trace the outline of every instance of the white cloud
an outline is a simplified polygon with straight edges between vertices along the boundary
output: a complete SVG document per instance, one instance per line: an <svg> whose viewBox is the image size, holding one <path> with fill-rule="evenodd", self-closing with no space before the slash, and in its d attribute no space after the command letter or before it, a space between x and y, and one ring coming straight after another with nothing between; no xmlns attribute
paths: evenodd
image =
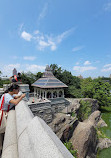
<svg viewBox="0 0 111 158"><path fill-rule="evenodd" d="M21 37L27 41L31 41L32 35L24 31L21 33Z"/></svg>
<svg viewBox="0 0 111 158"><path fill-rule="evenodd" d="M45 17L48 9L48 3L45 3L44 8L43 6L42 10L39 15L38 20L39 21Z"/></svg>
<svg viewBox="0 0 111 158"><path fill-rule="evenodd" d="M26 67L26 71L30 71L34 73L40 71L44 71L46 67L47 66L34 65L35 64L31 65L28 65L27 63Z"/></svg>
<svg viewBox="0 0 111 158"><path fill-rule="evenodd" d="M61 43L63 39L70 35L76 28L72 28L64 32L56 37L56 41L57 43Z"/></svg>
<svg viewBox="0 0 111 158"><path fill-rule="evenodd" d="M34 61L36 58L35 56L24 56L23 59L26 60Z"/></svg>
<svg viewBox="0 0 111 158"><path fill-rule="evenodd" d="M107 64L103 66L105 68L101 69L101 72L106 72L111 71L111 64Z"/></svg>
<svg viewBox="0 0 111 158"><path fill-rule="evenodd" d="M34 31L34 34L32 35L29 33L25 31L22 32L21 35L22 38L28 41L31 41L32 38L35 43L36 41L37 49L40 50L45 50L43 49L48 48L52 51L55 51L60 43L73 32L76 28L72 28L68 30L63 32L64 33L58 34L60 35L55 36L51 34L49 35L42 33L38 30Z"/></svg>
<svg viewBox="0 0 111 158"><path fill-rule="evenodd" d="M73 69L74 70L78 72L82 72L92 70L98 69L95 67L91 66L87 67L89 66L86 67L86 66L81 67L83 66L74 66Z"/></svg>
<svg viewBox="0 0 111 158"><path fill-rule="evenodd" d="M18 69L19 71L20 65L21 64L9 64L7 65L3 65L2 69L1 69L3 74L8 76L12 76L12 72L14 68Z"/></svg>
<svg viewBox="0 0 111 158"><path fill-rule="evenodd" d="M21 25L20 23L18 30L18 31L19 36L23 28L24 24L23 22Z"/></svg>
<svg viewBox="0 0 111 158"><path fill-rule="evenodd" d="M64 39L71 34L71 32L75 29L74 28L70 29L66 31L61 34L54 37L55 36L50 35L46 35L42 33L39 32L41 31L37 32L37 36L33 39L36 39L37 43L37 48L40 50L44 50L44 49L49 47L51 51L55 51L57 48L57 47L63 40Z"/></svg>
<svg viewBox="0 0 111 158"><path fill-rule="evenodd" d="M104 10L107 11L111 11L111 2L109 2L104 5Z"/></svg>
<svg viewBox="0 0 111 158"><path fill-rule="evenodd" d="M111 64L108 64L104 65L104 67L110 67L111 65Z"/></svg>
<svg viewBox="0 0 111 158"><path fill-rule="evenodd" d="M36 65L32 64L34 65L30 64L22 64L16 63L18 64L12 64L4 65L0 65L0 70L2 71L2 75L5 76L7 75L8 77L12 76L12 72L15 67L17 71L18 72L28 72L29 71L33 73L37 73L39 71L43 72L45 70L46 66L40 65Z"/></svg>
<svg viewBox="0 0 111 158"><path fill-rule="evenodd" d="M83 49L85 47L83 46L79 46L74 48L73 47L72 51L75 52Z"/></svg>
<svg viewBox="0 0 111 158"><path fill-rule="evenodd" d="M90 65L91 64L90 61L86 61L85 60L84 65Z"/></svg>
<svg viewBox="0 0 111 158"><path fill-rule="evenodd" d="M111 71L111 67L107 67L109 68L104 68L100 71L105 72Z"/></svg>

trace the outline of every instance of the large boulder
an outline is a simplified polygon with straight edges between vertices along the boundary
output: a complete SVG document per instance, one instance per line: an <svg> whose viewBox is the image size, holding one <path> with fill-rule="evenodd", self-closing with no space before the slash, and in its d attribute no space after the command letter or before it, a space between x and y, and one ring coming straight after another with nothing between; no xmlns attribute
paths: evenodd
<svg viewBox="0 0 111 158"><path fill-rule="evenodd" d="M111 145L111 140L107 138L103 138L105 139L101 138L99 139L98 148L102 149L101 150L105 148L109 148Z"/></svg>
<svg viewBox="0 0 111 158"><path fill-rule="evenodd" d="M96 127L101 117L100 116L100 111L96 111L92 113L88 119L83 122L79 122L79 123L75 130L71 139L74 149L77 149L78 151L78 157L80 158L84 158L88 156L90 158L94 158L96 157L97 147L98 142L97 135L95 127Z"/></svg>
<svg viewBox="0 0 111 158"><path fill-rule="evenodd" d="M68 141L72 136L74 130L78 124L78 121L76 117L72 117L69 115L61 113L57 113L59 114L56 114L56 118L49 124L48 124L52 129L61 140L63 142Z"/></svg>
<svg viewBox="0 0 111 158"><path fill-rule="evenodd" d="M64 108L64 112L66 112L66 110L68 110L69 113L75 111L77 111L79 109L80 105L80 101L82 100L86 102L89 102L91 107L91 113L92 113L97 110L99 109L98 101L96 99L88 98L78 98L80 99L72 98L67 98L68 102L69 100L71 104L70 105L69 107L68 105L68 109L65 109Z"/></svg>

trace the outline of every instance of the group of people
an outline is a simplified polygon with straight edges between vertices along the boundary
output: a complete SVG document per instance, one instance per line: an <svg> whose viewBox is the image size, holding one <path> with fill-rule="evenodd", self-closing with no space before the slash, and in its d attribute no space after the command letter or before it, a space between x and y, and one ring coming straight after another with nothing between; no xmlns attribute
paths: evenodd
<svg viewBox="0 0 111 158"><path fill-rule="evenodd" d="M21 82L21 73L16 74L18 75L14 75L10 77L10 81L13 82Z"/></svg>
<svg viewBox="0 0 111 158"><path fill-rule="evenodd" d="M5 91L1 98L0 111L0 150L2 151L3 140L3 136L5 132L5 128L1 128L4 127L3 123L4 123L3 119L6 119L7 120L8 113L10 110L14 110L17 105L25 96L25 94L22 94L19 96L16 95L19 93L19 85L15 84L17 83L12 83L9 88Z"/></svg>

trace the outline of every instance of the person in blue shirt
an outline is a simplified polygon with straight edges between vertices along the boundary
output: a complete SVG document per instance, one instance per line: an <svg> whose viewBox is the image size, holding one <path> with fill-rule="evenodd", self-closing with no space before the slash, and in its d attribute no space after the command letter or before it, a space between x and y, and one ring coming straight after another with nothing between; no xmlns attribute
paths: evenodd
<svg viewBox="0 0 111 158"><path fill-rule="evenodd" d="M19 93L19 86L16 84L12 84L8 89L8 91L7 89L3 95L2 94L0 108L1 109L0 122L0 128L1 126L0 131L0 155L1 155L3 144L4 137L5 127L3 128L2 129L3 117L7 118L7 115L10 110L14 110L16 105L25 97L25 94L21 94L20 96L13 96Z"/></svg>
<svg viewBox="0 0 111 158"><path fill-rule="evenodd" d="M4 95L4 102L2 107L1 110L5 111L9 111L10 110L18 104L25 96L25 94L23 94L19 96L14 96L14 95L19 93L19 86L16 84L12 84L8 89L8 91L7 89L3 95L2 94L1 101L2 101Z"/></svg>

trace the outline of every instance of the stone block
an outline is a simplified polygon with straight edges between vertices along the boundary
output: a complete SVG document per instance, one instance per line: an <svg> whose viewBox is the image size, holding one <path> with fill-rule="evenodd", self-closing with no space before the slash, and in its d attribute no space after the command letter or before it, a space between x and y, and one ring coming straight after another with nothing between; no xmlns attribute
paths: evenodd
<svg viewBox="0 0 111 158"><path fill-rule="evenodd" d="M28 125L34 116L31 111L28 107L28 106L25 101L21 100L23 101L19 102L19 103L16 107L16 117L17 131L17 139L19 137L24 130Z"/></svg>
<svg viewBox="0 0 111 158"><path fill-rule="evenodd" d="M3 147L2 158L18 158L17 142L17 138L16 127L16 123L15 110L10 110L12 111L9 111L7 120L7 124L5 134L4 142Z"/></svg>
<svg viewBox="0 0 111 158"><path fill-rule="evenodd" d="M50 128L43 120L38 117L35 117L29 124L28 126L23 132L20 136L18 140L19 158L36 158L34 157L41 158L73 158L73 157L60 140L53 132Z"/></svg>

